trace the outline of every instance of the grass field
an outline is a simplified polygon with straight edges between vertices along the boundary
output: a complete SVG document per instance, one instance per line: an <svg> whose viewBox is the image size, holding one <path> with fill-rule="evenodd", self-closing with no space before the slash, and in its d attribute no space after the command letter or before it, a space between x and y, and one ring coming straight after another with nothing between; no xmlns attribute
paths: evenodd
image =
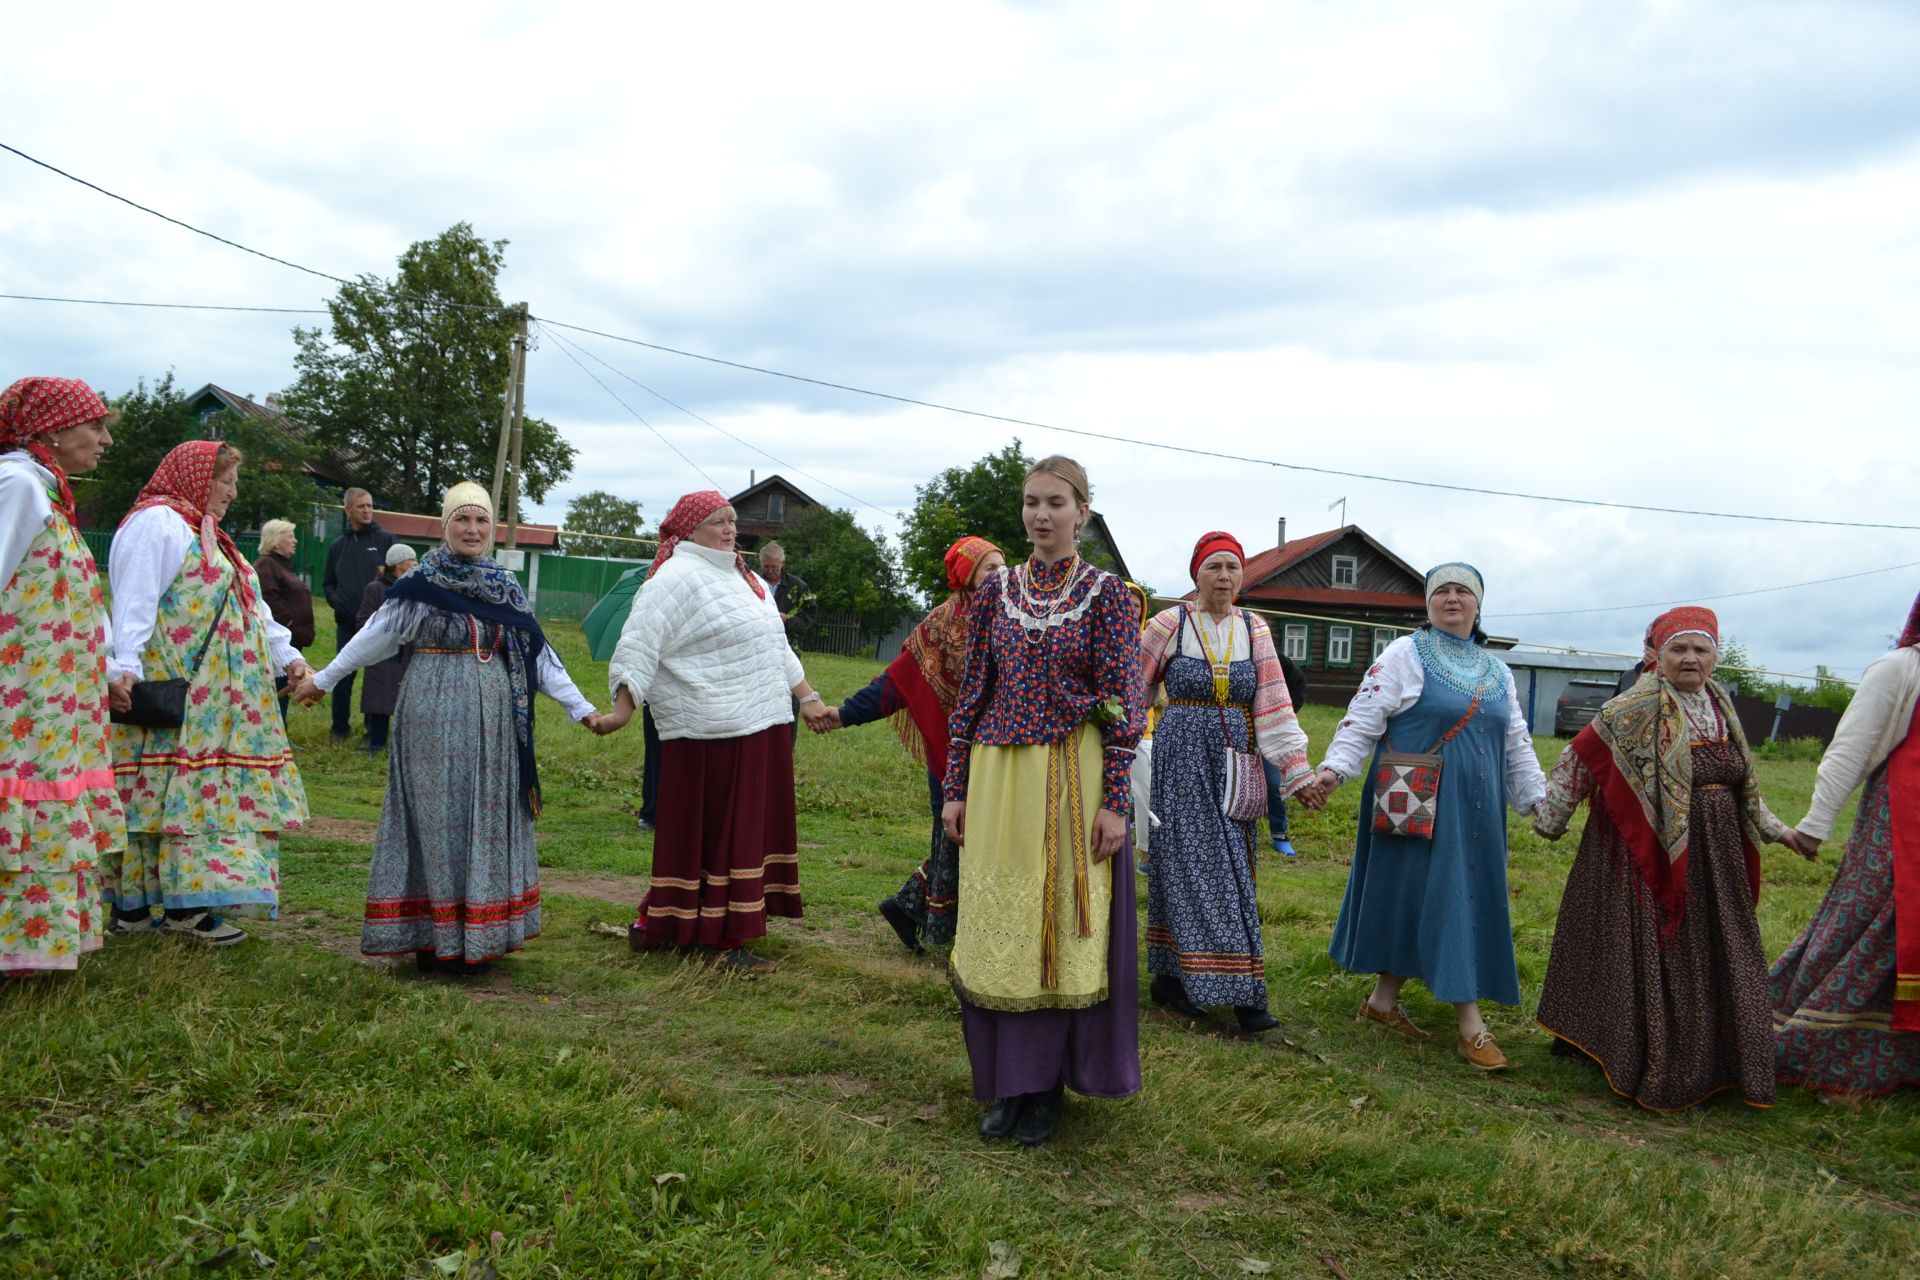
<svg viewBox="0 0 1920 1280"><path fill-rule="evenodd" d="M980 1142L954 1002L937 963L907 956L872 910L925 853L925 785L883 724L799 743L798 770L805 920L771 925L776 975L747 982L662 956L638 957L588 924L629 921L651 854L632 822L641 735L595 739L542 704L544 936L481 980L428 979L357 955L359 912L385 765L328 743L325 709L296 713L294 736L317 822L285 842L282 919L218 954L166 936L114 940L71 979L0 985L0 1275L36 1277L238 1275L410 1277L691 1276L1407 1276L1884 1277L1920 1275L1920 1095L1829 1107L1793 1088L1765 1113L1724 1098L1685 1115L1651 1115L1613 1097L1591 1065L1552 1058L1528 1008L1487 1010L1514 1069L1484 1077L1458 1063L1447 1034L1413 1047L1353 1023L1369 980L1337 971L1324 954L1346 874L1358 787L1294 822L1300 863L1262 862L1260 886L1273 1006L1284 1028L1253 1043L1142 1011L1143 1094L1125 1102L1073 1103L1055 1143L1032 1151ZM1550 846L1513 821L1512 896L1523 991L1536 999L1574 837ZM1768 848L1760 919L1770 955L1782 949L1817 905L1841 852L1836 842L1815 866ZM1763 793L1789 822L1806 809L1812 764L1763 762ZM873 663L811 657L809 674L834 702L871 676ZM572 629L556 638L583 690L604 698L605 676ZM1451 1012L1410 987L1409 1012L1443 1034ZM1337 713L1310 707L1303 718L1319 754Z"/></svg>

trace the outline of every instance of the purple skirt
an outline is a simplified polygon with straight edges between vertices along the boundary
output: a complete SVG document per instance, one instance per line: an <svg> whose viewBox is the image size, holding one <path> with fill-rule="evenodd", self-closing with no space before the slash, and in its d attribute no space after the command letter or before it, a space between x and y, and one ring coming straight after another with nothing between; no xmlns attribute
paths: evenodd
<svg viewBox="0 0 1920 1280"><path fill-rule="evenodd" d="M964 1036L971 1065L975 1100L985 1101L1047 1091L1062 1084L1077 1093L1090 1097L1125 1098L1141 1090L1141 1072L1138 1045L1138 973L1135 875L1130 836L1114 859L1108 954L1108 999L1079 1010L993 1011L962 1002Z"/></svg>

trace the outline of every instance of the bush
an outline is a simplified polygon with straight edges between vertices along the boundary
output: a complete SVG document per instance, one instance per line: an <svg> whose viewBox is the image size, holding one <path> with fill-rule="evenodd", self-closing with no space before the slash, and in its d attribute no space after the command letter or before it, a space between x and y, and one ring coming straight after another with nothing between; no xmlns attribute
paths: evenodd
<svg viewBox="0 0 1920 1280"><path fill-rule="evenodd" d="M1812 737L1793 738L1762 742L1755 747L1755 753L1760 759L1789 761L1818 762L1826 749L1820 739Z"/></svg>

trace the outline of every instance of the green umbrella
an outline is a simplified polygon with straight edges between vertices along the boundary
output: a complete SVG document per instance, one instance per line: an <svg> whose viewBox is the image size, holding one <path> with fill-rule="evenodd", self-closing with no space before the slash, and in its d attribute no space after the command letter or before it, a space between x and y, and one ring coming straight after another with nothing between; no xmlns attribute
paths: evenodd
<svg viewBox="0 0 1920 1280"><path fill-rule="evenodd" d="M597 603L582 622L582 628L589 642L592 659L598 661L608 660L612 655L632 606L633 597L645 580L652 561L647 562L622 574L609 591Z"/></svg>

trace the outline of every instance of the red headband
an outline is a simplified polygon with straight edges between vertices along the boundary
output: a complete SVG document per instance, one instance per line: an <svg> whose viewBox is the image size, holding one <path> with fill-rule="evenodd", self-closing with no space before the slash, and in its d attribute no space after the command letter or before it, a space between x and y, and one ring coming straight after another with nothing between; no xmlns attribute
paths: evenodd
<svg viewBox="0 0 1920 1280"><path fill-rule="evenodd" d="M59 488L59 506L70 523L76 520L73 495L64 470L42 438L74 426L108 417L110 411L98 395L81 380L55 377L28 377L16 381L0 394L0 447L20 447L53 475Z"/></svg>
<svg viewBox="0 0 1920 1280"><path fill-rule="evenodd" d="M1244 566L1246 558L1243 547L1239 540L1229 533L1221 531L1213 531L1202 535L1195 545L1189 567L1190 577L1196 581L1200 567L1213 556L1222 552L1231 553Z"/></svg>
<svg viewBox="0 0 1920 1280"><path fill-rule="evenodd" d="M946 552L944 558L947 580L950 590L960 592L969 590L978 564L991 553L1004 553L994 544L985 538L969 535L957 540Z"/></svg>
<svg viewBox="0 0 1920 1280"><path fill-rule="evenodd" d="M1657 654L1679 635L1693 633L1706 635L1718 647L1719 637L1717 615L1709 608L1698 606L1682 606L1668 611L1656 618L1651 629L1651 642Z"/></svg>
<svg viewBox="0 0 1920 1280"><path fill-rule="evenodd" d="M677 501L660 527L662 536L648 577L671 557L677 545L715 512L731 505L731 499L716 490L687 493ZM747 567L744 557L736 550L735 555L736 567L758 597L765 598L765 592L758 577Z"/></svg>

